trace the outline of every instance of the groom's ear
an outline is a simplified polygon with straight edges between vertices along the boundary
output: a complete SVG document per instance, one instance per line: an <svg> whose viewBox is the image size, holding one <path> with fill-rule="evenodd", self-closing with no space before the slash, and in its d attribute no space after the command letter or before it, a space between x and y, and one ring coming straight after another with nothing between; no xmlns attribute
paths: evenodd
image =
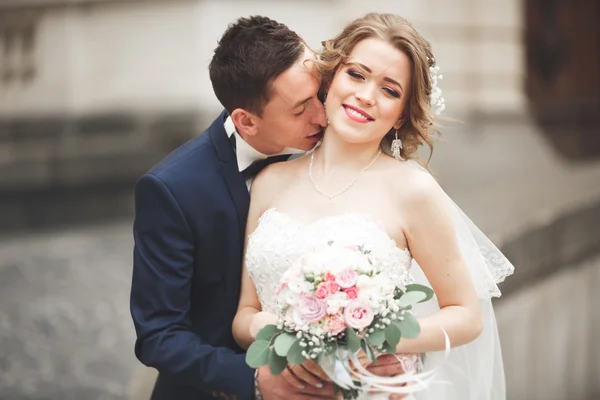
<svg viewBox="0 0 600 400"><path fill-rule="evenodd" d="M234 124L238 132L242 137L247 136L255 136L258 131L258 120L256 116L246 110L238 108L231 113L231 117Z"/></svg>

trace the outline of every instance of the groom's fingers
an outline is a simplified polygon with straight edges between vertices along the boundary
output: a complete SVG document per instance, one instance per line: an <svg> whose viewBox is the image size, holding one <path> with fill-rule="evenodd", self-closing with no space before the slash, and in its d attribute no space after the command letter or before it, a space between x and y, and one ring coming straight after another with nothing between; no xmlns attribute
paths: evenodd
<svg viewBox="0 0 600 400"><path fill-rule="evenodd" d="M303 381L299 379L293 371L293 368L298 366L292 366L288 365L285 370L281 373L281 377L290 385L296 389L302 390L306 388L307 384Z"/></svg>
<svg viewBox="0 0 600 400"><path fill-rule="evenodd" d="M323 382L331 381L330 380L330 379L321 367L315 362L311 360L309 360L304 363L300 366L302 367L307 371L318 378Z"/></svg>
<svg viewBox="0 0 600 400"><path fill-rule="evenodd" d="M338 399L338 397L333 395L328 396L314 395L316 394L311 395L305 394L303 395L297 399L292 399L295 400L308 400L317 398L320 399Z"/></svg>
<svg viewBox="0 0 600 400"><path fill-rule="evenodd" d="M399 400L407 396L407 394L392 394L389 396L389 400Z"/></svg>
<svg viewBox="0 0 600 400"><path fill-rule="evenodd" d="M280 375L286 379L290 380L286 381L298 391L285 400L303 400L309 398L337 399L332 383L322 383L312 375L307 376L303 375L303 370L300 365L294 365L289 367ZM296 375L303 376L305 380ZM296 367L294 368L290 369L290 367Z"/></svg>
<svg viewBox="0 0 600 400"><path fill-rule="evenodd" d="M384 354L377 357L377 363L374 365L383 366L392 364L396 364L400 363L396 355L392 354Z"/></svg>
<svg viewBox="0 0 600 400"><path fill-rule="evenodd" d="M378 376L387 377L391 377L403 374L405 372L400 362L395 364L381 365L372 365L367 368L368 371Z"/></svg>
<svg viewBox="0 0 600 400"><path fill-rule="evenodd" d="M372 373L379 376L383 376L387 377L396 376L405 373L402 363L393 355L389 354L378 357L377 362L368 366L367 369Z"/></svg>
<svg viewBox="0 0 600 400"><path fill-rule="evenodd" d="M338 399L338 397L333 395L325 396L314 394L303 393L295 396L291 396L285 400L309 400L317 398L320 399Z"/></svg>
<svg viewBox="0 0 600 400"><path fill-rule="evenodd" d="M409 395L407 394L402 394L392 393L388 395L388 400L399 400L404 398ZM375 390L373 390L368 393L371 395L379 395L383 393L383 392ZM405 382L404 384L401 384L395 386L401 387L406 386Z"/></svg>
<svg viewBox="0 0 600 400"><path fill-rule="evenodd" d="M301 365L287 365L287 372L292 378L289 382L295 382L294 385L296 387L305 386L312 387L320 389L324 387L324 384L322 380L316 377L309 372Z"/></svg>

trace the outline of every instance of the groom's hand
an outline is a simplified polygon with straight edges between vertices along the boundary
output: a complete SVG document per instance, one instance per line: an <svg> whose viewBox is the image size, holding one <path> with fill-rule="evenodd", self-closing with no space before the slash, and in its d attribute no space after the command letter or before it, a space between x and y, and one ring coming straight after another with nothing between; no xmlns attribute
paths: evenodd
<svg viewBox="0 0 600 400"><path fill-rule="evenodd" d="M336 399L332 383L325 383L321 389L296 379L296 384L291 384L284 375L289 371L285 371L279 375L272 375L268 366L264 366L259 369L257 382L259 390L262 396L263 400L306 400L315 398Z"/></svg>
<svg viewBox="0 0 600 400"><path fill-rule="evenodd" d="M317 363L311 360L309 360L300 365L294 365L288 364L288 365L282 375L292 386L302 387L307 385L316 387L320 389L324 387L326 383L330 382L331 380Z"/></svg>
<svg viewBox="0 0 600 400"><path fill-rule="evenodd" d="M366 367L367 370L375 375L385 377L392 377L403 374L405 372L403 366L398 360L395 355L389 354L380 355L377 359L377 363L371 364ZM400 400L408 395L402 394L389 394L389 400Z"/></svg>
<svg viewBox="0 0 600 400"><path fill-rule="evenodd" d="M368 371L378 376L387 377L392 377L403 374L405 373L404 368L395 355L391 354L384 354L377 357L377 362L369 365L366 368Z"/></svg>

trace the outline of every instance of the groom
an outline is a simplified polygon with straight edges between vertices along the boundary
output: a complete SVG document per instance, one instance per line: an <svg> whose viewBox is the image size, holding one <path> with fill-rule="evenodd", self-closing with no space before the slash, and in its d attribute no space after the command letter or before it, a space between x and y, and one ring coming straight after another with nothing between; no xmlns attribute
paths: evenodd
<svg viewBox="0 0 600 400"><path fill-rule="evenodd" d="M323 106L317 97L320 83L313 70L310 53L299 36L284 25L264 17L240 18L229 27L219 42L210 65L210 76L215 94L225 109L205 132L178 148L139 180L135 188L134 259L131 298L131 311L137 334L135 353L141 362L158 370L159 376L152 396L154 400L194 400L218 398L234 400L250 400L255 398L296 400L334 395L330 384L320 388L308 385L302 390L288 383L289 376L273 376L267 366L255 371L246 365L245 356L232 337L231 326L239 298L244 239L249 200L248 188L254 175L271 162L282 161L284 153L310 151L321 138L326 121ZM397 364L380 368L379 375L392 375L402 372Z"/></svg>

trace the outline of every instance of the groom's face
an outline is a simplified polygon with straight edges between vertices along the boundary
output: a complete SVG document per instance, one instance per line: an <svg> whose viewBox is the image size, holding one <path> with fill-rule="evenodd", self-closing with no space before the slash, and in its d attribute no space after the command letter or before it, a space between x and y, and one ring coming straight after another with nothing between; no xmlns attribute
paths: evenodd
<svg viewBox="0 0 600 400"><path fill-rule="evenodd" d="M270 101L266 104L262 116L259 120L258 137L273 153L281 151L284 147L290 147L307 151L312 149L321 138L323 129L327 125L323 106L317 96L321 84L313 64L314 55L307 51L304 56L295 64L275 79L272 84L272 92Z"/></svg>

